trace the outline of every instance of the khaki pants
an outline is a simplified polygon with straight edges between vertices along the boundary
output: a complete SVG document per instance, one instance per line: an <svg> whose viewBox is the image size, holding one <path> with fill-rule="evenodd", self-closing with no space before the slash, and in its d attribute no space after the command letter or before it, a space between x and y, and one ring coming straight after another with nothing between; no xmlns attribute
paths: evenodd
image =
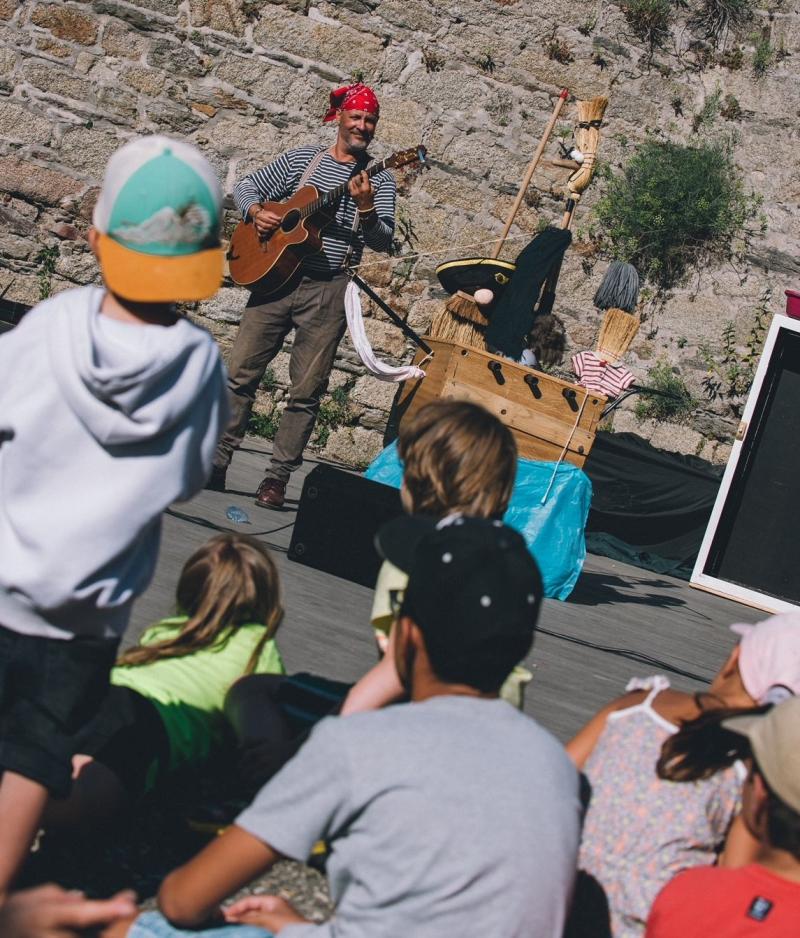
<svg viewBox="0 0 800 938"><path fill-rule="evenodd" d="M252 294L243 315L229 360L229 382L231 419L219 444L214 462L217 467L227 467L245 434L256 393L268 365L281 349L288 333L295 328L294 344L290 356L290 392L274 442L272 459L266 475L285 483L292 471L301 465L303 452L313 430L322 395L326 390L337 348L346 327L344 300L347 278L343 273L329 280L319 280L304 276L293 290L264 302L256 294Z"/></svg>

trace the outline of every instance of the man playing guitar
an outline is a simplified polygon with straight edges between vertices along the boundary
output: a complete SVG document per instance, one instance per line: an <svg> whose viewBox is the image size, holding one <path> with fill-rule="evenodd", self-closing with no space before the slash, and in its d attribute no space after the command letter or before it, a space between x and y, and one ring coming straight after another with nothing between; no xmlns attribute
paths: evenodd
<svg viewBox="0 0 800 938"><path fill-rule="evenodd" d="M303 451L313 430L322 395L326 389L338 344L345 330L344 296L347 280L343 265L359 262L364 245L378 251L389 251L393 236L396 188L393 176L386 170L376 173L371 180L363 170L369 162L368 147L374 135L379 115L379 103L372 89L360 83L332 91L324 122L338 120L338 135L332 147L310 146L289 150L263 168L241 179L234 188L234 199L245 220L252 223L260 235L267 236L280 225L281 215L262 206L265 201L276 202L287 198L307 183L324 193L347 181L347 192L334 207L335 217L322 231L322 250L305 257L295 278L287 286L265 298L254 284L228 362L231 419L218 447L209 488L224 492L227 468L246 431L256 392L270 361L278 354L289 331L296 330L290 357L290 392L275 439L270 466L256 493L256 504L276 509L283 505L289 474L301 465Z"/></svg>

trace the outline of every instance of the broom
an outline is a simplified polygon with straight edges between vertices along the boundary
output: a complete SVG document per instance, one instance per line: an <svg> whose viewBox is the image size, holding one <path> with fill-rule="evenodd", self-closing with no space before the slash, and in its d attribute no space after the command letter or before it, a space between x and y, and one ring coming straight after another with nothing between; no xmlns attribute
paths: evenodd
<svg viewBox="0 0 800 938"><path fill-rule="evenodd" d="M614 260L609 267L594 297L594 306L606 311L597 340L596 352L604 360L616 363L624 356L638 332L640 323L638 317L631 314L638 302L639 284L638 272L632 265Z"/></svg>
<svg viewBox="0 0 800 938"><path fill-rule="evenodd" d="M518 191L501 235L488 258L494 260L498 258L543 153L544 149L557 121L561 109L569 94L568 89L563 89L560 94ZM471 320L483 326L487 325L488 321L480 309L473 296L459 290L446 302L446 309L451 313L463 319Z"/></svg>
<svg viewBox="0 0 800 938"><path fill-rule="evenodd" d="M577 149L581 152L583 159L567 180L567 200L560 227L565 230L570 228L577 205L583 193L593 178L600 139L600 129L603 117L608 104L608 98L600 96L587 100L576 101L578 123L574 134ZM561 269L560 261L552 271L545 284L536 312L536 316L549 315L552 311L555 299L555 290Z"/></svg>

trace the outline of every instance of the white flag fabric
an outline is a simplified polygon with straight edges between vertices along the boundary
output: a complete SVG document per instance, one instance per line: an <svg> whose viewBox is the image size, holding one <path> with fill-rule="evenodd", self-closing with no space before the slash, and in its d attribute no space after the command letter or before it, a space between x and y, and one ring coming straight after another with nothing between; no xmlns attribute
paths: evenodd
<svg viewBox="0 0 800 938"><path fill-rule="evenodd" d="M347 286L345 296L345 307L347 324L351 339L364 365L372 375L383 381L398 382L409 379L416 379L425 377L425 372L416 365L393 366L379 359L375 355L365 331L359 289L355 283L351 281Z"/></svg>

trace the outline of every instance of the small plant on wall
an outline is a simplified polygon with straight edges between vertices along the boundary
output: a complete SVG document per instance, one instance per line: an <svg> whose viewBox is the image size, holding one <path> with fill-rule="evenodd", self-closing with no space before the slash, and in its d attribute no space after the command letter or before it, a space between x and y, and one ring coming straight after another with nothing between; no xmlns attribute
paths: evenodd
<svg viewBox="0 0 800 938"><path fill-rule="evenodd" d="M739 417L752 384L764 344L767 328L771 318L770 306L772 295L772 288L766 288L761 295L755 309L751 326L743 349L738 346L735 324L730 320L724 327L718 346L713 348L708 342L700 347L700 353L707 367L707 372L702 383L705 395L711 401L724 403L732 415Z"/></svg>
<svg viewBox="0 0 800 938"><path fill-rule="evenodd" d="M734 239L753 234L751 222L758 216L760 199L745 192L740 175L727 148L719 144L709 143L691 147L665 142L648 141L639 147L620 175L614 176L596 208L604 248L616 257L634 264L641 275L665 290L679 283L689 269L712 259L732 256Z"/></svg>
<svg viewBox="0 0 800 938"><path fill-rule="evenodd" d="M659 360L648 370L646 386L657 392L656 394L643 395L638 399L634 409L636 417L641 420L650 418L678 422L687 417L696 408L696 402L678 372L666 360Z"/></svg>
<svg viewBox="0 0 800 938"><path fill-rule="evenodd" d="M651 51L662 44L668 35L673 16L674 6L672 0L627 0L621 6L624 15L636 36L647 44Z"/></svg>

